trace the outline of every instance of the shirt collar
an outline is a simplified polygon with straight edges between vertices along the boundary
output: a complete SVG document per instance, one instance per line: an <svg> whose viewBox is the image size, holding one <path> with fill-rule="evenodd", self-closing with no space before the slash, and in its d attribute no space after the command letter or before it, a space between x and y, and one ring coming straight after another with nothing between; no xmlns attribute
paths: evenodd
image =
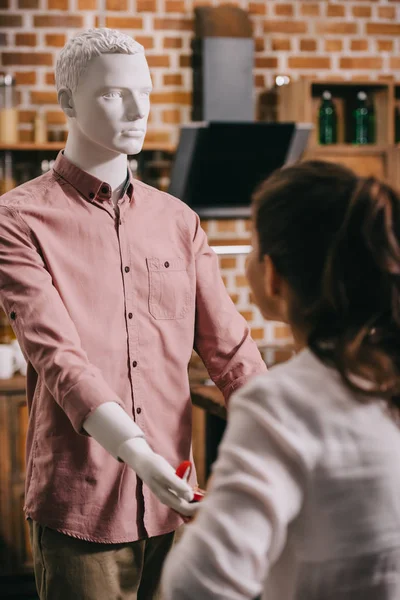
<svg viewBox="0 0 400 600"><path fill-rule="evenodd" d="M79 168L68 160L62 151L60 151L53 167L53 171L72 186L85 198L90 201L94 201L103 202L111 199L112 192L110 185L106 182L102 181ZM128 176L121 197L127 194L131 202L132 199L134 186L132 173L127 165L127 170Z"/></svg>

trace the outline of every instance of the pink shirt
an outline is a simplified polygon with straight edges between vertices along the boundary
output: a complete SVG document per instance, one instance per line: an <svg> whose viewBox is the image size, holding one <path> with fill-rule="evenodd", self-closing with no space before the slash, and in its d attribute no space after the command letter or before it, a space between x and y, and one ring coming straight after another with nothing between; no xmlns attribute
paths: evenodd
<svg viewBox="0 0 400 600"><path fill-rule="evenodd" d="M59 153L54 170L7 193L0 198L0 301L10 319L28 363L27 392L30 416L27 440L26 515L42 524L76 537L99 542L123 542L173 531L181 522L179 516L162 504L126 465L117 461L81 428L88 415L104 402L117 401L139 425L151 447L174 467L191 456L191 403L187 369L193 347L201 356L211 376L226 398L250 377L266 369L244 319L239 315L227 293L219 273L217 256L209 247L197 215L181 201L130 177L116 215L112 205L109 185L80 170Z"/></svg>

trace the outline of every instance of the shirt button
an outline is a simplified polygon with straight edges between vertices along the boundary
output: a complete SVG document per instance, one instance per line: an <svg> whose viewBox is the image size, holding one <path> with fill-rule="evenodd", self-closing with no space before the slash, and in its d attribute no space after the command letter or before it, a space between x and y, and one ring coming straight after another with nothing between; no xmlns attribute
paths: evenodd
<svg viewBox="0 0 400 600"><path fill-rule="evenodd" d="M105 186L104 185L101 189L101 193L103 194L107 194L108 192L108 188Z"/></svg>
<svg viewBox="0 0 400 600"><path fill-rule="evenodd" d="M164 264L164 265L167 269L170 265L168 261L167 260Z"/></svg>
<svg viewBox="0 0 400 600"><path fill-rule="evenodd" d="M133 367L135 368L137 365L138 364L137 361L133 361L132 364Z"/></svg>
<svg viewBox="0 0 400 600"><path fill-rule="evenodd" d="M13 320L17 319L16 318L16 312L12 311L10 314L10 318Z"/></svg>
<svg viewBox="0 0 400 600"><path fill-rule="evenodd" d="M128 318L131 319L133 318L133 313L129 312L131 313L128 313Z"/></svg>
<svg viewBox="0 0 400 600"><path fill-rule="evenodd" d="M139 407L136 409L137 414L140 414L142 409Z"/></svg>
<svg viewBox="0 0 400 600"><path fill-rule="evenodd" d="M89 193L89 198L92 199L95 197L95 194L92 192Z"/></svg>
<svg viewBox="0 0 400 600"><path fill-rule="evenodd" d="M124 269L127 274L130 270L131 269L127 266L125 266L125 269Z"/></svg>

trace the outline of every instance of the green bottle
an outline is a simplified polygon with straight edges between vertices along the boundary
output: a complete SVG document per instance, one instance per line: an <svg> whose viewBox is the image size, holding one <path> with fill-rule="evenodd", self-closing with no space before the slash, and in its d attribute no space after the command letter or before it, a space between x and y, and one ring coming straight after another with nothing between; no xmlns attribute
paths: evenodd
<svg viewBox="0 0 400 600"><path fill-rule="evenodd" d="M369 144L375 142L375 118L374 107L368 100L367 94L363 91L357 93L357 105L353 112L354 122L354 137L353 144Z"/></svg>
<svg viewBox="0 0 400 600"><path fill-rule="evenodd" d="M322 95L322 99L319 111L319 143L324 145L329 144L335 144L337 140L337 119L335 107L332 98L332 94L328 91L324 91Z"/></svg>

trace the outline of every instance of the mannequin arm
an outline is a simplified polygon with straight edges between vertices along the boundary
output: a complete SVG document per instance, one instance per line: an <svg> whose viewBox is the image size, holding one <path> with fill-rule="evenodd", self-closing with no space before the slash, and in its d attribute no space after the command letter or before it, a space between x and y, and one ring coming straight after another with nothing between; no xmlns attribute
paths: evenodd
<svg viewBox="0 0 400 600"><path fill-rule="evenodd" d="M113 457L126 463L163 503L182 515L193 516L197 508L195 504L190 504L194 494L192 488L175 474L174 470L164 458L152 451L144 438L144 433L122 408L116 402L109 402L99 406L83 423L83 428L110 453Z"/></svg>

